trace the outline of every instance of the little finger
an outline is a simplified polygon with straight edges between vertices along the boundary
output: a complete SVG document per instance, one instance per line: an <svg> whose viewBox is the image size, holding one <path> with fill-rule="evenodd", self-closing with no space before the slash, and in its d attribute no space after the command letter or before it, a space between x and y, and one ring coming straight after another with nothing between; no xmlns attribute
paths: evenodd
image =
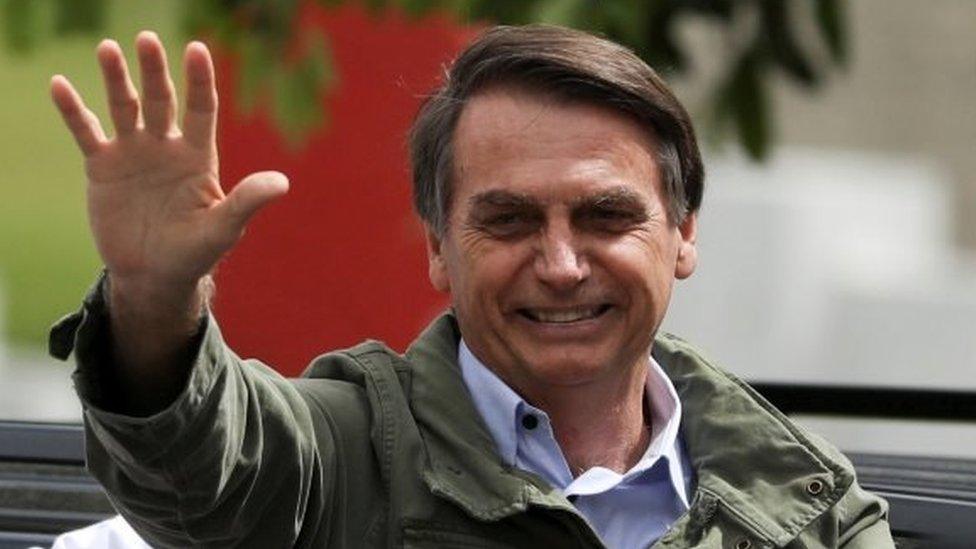
<svg viewBox="0 0 976 549"><path fill-rule="evenodd" d="M107 139L98 119L84 104L80 96L67 79L61 75L55 75L51 81L51 95L66 124L84 155L89 156L97 151Z"/></svg>

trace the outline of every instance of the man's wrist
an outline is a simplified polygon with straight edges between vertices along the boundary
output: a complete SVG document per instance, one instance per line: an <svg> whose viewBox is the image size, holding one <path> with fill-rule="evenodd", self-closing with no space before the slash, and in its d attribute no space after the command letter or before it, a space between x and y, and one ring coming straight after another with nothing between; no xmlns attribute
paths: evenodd
<svg viewBox="0 0 976 549"><path fill-rule="evenodd" d="M212 276L208 274L192 282L184 283L169 283L117 276L110 271L106 275L103 289L107 307L113 318L136 316L144 323L162 322L171 325L175 321L185 320L195 324L208 308L215 291L215 286Z"/></svg>
<svg viewBox="0 0 976 549"><path fill-rule="evenodd" d="M209 299L213 291L213 280L208 274L189 285L172 284L164 285L118 277L109 272L105 285L106 303L110 320L109 330L113 381L118 388L117 411L130 415L144 416L158 412L170 404L184 387L200 344L200 337Z"/></svg>

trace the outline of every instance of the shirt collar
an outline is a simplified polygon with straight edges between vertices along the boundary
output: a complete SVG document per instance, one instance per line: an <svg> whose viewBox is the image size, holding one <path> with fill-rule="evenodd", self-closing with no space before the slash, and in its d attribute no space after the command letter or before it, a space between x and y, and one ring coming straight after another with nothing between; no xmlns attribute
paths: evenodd
<svg viewBox="0 0 976 549"><path fill-rule="evenodd" d="M680 456L682 452L678 438L681 414L681 403L673 384L653 357L649 357L649 365L645 394L650 406L652 438L643 456L628 472L622 475L600 467L590 469L561 488L568 494L599 493L639 475L649 469L661 458L666 461L671 482L685 507L689 505L687 494L690 472ZM486 425L502 461L511 467L516 465L518 450L518 419L527 409L544 416L544 412L533 407L474 356L462 338L459 344L458 357L463 380L472 398L473 403Z"/></svg>
<svg viewBox="0 0 976 549"><path fill-rule="evenodd" d="M516 423L520 406L527 406L526 402L494 373L476 358L462 339L459 344L458 355L463 380L472 398L473 403L495 442L499 456L506 465L514 466L516 461L517 447L517 427Z"/></svg>

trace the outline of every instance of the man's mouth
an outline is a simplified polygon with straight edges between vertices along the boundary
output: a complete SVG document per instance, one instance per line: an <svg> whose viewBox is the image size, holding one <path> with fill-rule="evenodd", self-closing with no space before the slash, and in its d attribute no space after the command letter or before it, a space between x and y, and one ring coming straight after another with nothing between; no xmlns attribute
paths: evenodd
<svg viewBox="0 0 976 549"><path fill-rule="evenodd" d="M558 324L565 324L594 319L606 313L612 306L608 304L602 304L600 305L571 307L559 308L522 308L518 309L518 313L527 318L533 321L538 322Z"/></svg>

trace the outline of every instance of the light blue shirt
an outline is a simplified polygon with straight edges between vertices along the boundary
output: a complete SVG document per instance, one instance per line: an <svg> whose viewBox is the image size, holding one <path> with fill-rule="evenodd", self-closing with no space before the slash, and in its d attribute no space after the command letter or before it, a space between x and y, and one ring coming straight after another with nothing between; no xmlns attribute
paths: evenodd
<svg viewBox="0 0 976 549"><path fill-rule="evenodd" d="M529 404L474 356L462 339L459 348L459 361L464 381L475 405L493 438L500 457L506 464L534 473L561 491L581 513L608 547L619 549L646 548L662 536L674 521L687 511L692 469L679 438L681 403L673 386L658 364L651 357L646 386L646 396L652 416L652 437L646 452L630 470L623 474L601 467L594 467L574 478L555 438L547 413Z"/></svg>

